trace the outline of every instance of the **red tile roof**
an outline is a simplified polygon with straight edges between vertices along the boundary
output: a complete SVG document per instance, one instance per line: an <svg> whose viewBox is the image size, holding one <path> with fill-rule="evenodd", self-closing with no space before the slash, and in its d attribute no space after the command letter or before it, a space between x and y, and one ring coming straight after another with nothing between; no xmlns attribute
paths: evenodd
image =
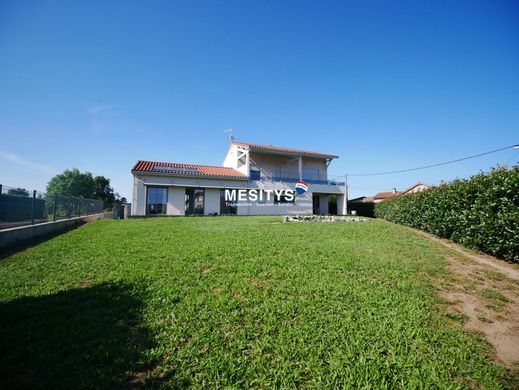
<svg viewBox="0 0 519 390"><path fill-rule="evenodd" d="M248 148L251 150L279 152L293 154L312 155L317 156L323 158L338 158L338 156L336 155L323 153L312 151L280 147L269 145L261 145L241 142L233 141L232 144Z"/></svg>
<svg viewBox="0 0 519 390"><path fill-rule="evenodd" d="M232 168L202 165L188 164L145 161L139 160L132 169L132 172L146 172L163 173L175 175L198 176L211 176L241 179L248 179L248 177L240 172Z"/></svg>
<svg viewBox="0 0 519 390"><path fill-rule="evenodd" d="M401 194L401 192L380 192L373 196L374 199L389 199L397 196Z"/></svg>

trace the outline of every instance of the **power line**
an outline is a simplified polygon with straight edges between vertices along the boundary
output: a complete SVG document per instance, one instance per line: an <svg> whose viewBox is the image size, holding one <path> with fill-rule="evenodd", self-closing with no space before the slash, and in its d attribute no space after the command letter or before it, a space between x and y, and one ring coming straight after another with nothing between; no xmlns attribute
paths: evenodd
<svg viewBox="0 0 519 390"><path fill-rule="evenodd" d="M470 159L479 157L512 148L518 148L519 145L512 145L505 147L486 152L470 156L449 161L419 167L399 170L382 172L371 173L349 174L347 176L376 176L407 172L425 169L440 166L449 164L459 162Z"/></svg>

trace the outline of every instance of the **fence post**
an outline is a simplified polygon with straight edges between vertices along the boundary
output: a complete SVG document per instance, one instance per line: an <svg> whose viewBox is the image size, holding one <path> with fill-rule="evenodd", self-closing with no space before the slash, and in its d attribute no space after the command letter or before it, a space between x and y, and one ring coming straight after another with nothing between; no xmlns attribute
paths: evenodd
<svg viewBox="0 0 519 390"><path fill-rule="evenodd" d="M31 205L31 224L34 224L34 210L35 204L36 190L33 190L33 193Z"/></svg>
<svg viewBox="0 0 519 390"><path fill-rule="evenodd" d="M68 219L72 218L71 217L71 210L72 198L73 197L69 196L68 201Z"/></svg>
<svg viewBox="0 0 519 390"><path fill-rule="evenodd" d="M79 199L78 215L80 218L81 214L82 198Z"/></svg>
<svg viewBox="0 0 519 390"><path fill-rule="evenodd" d="M54 197L54 204L53 211L54 209L53 217L53 221L56 221L57 207L57 194L55 194Z"/></svg>

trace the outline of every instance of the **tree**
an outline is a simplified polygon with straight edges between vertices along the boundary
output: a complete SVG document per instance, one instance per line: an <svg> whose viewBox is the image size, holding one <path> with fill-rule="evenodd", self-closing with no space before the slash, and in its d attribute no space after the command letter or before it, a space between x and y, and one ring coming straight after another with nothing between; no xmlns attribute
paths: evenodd
<svg viewBox="0 0 519 390"><path fill-rule="evenodd" d="M113 188L110 185L110 179L108 179L103 176L96 176L94 179L94 199L104 200L103 201L105 204L114 203L116 199Z"/></svg>
<svg viewBox="0 0 519 390"><path fill-rule="evenodd" d="M28 197L29 195L29 191L24 188L9 188L7 192L7 195L20 196Z"/></svg>
<svg viewBox="0 0 519 390"><path fill-rule="evenodd" d="M95 192L95 185L93 175L89 172L81 173L76 167L70 170L66 170L62 173L55 176L51 179L47 185L47 195L51 195L55 194L87 198L91 199L94 198Z"/></svg>

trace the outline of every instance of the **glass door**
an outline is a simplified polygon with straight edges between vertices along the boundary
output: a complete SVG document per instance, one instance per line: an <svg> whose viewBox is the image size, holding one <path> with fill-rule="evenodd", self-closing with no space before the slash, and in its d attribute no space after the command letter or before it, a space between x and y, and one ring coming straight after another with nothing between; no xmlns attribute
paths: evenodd
<svg viewBox="0 0 519 390"><path fill-rule="evenodd" d="M167 198L168 188L164 187L147 187L146 202L146 215L165 215L167 211Z"/></svg>
<svg viewBox="0 0 519 390"><path fill-rule="evenodd" d="M187 188L185 194L185 215L204 215L204 209L205 193L204 189Z"/></svg>

